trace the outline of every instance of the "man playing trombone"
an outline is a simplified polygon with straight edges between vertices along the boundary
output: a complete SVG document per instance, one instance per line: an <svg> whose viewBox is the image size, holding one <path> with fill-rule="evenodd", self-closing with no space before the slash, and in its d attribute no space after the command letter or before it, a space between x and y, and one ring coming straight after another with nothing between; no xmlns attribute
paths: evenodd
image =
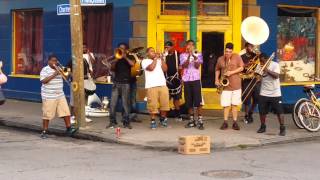
<svg viewBox="0 0 320 180"><path fill-rule="evenodd" d="M54 118L56 113L57 113L59 117L63 118L65 122L66 130L67 135L71 136L78 130L72 127L70 121L70 111L63 90L63 76L64 76L57 66L59 61L55 55L50 55L48 59L48 65L43 68L40 73L40 80L42 84L41 89L42 105L43 117L42 115L43 123L43 130L40 137L44 139L48 137L47 131L48 129L50 119L51 120Z"/></svg>
<svg viewBox="0 0 320 180"><path fill-rule="evenodd" d="M223 88L220 99L223 109L224 113L224 121L220 129L224 130L228 128L228 118L231 109L232 112L233 124L232 128L235 130L241 130L237 123L238 113L238 107L241 103L241 83L240 72L242 72L244 64L241 58L238 54L233 53L233 43L227 43L225 49L225 53L223 56L219 57L217 63L216 67L215 80L215 85L219 88ZM226 81L229 83L224 84L224 81Z"/></svg>
<svg viewBox="0 0 320 180"><path fill-rule="evenodd" d="M127 56L128 46L126 43L120 43L118 46L119 50L122 51L122 55L117 55L119 59L115 60L111 65L111 69L114 73L114 76L112 88L110 108L110 118L109 116L110 121L109 126L108 124L106 128L113 128L117 125L116 114L116 108L119 97L121 97L123 109L124 109L123 118L123 127L125 128L132 129L132 125L131 127L129 117L130 109L130 101L129 97L130 93L131 68L134 64L134 62L130 60Z"/></svg>
<svg viewBox="0 0 320 180"><path fill-rule="evenodd" d="M279 74L280 76L280 67L278 63L273 61L265 53L261 53L260 58L260 64L257 68L256 72L261 75L261 87L259 101L259 113L260 117L261 125L257 133L262 133L266 132L266 117L271 107L277 116L280 125L280 129L279 136L285 136L286 132L285 125L284 127L284 122L282 102L280 83Z"/></svg>
<svg viewBox="0 0 320 180"><path fill-rule="evenodd" d="M252 115L255 108L258 102L259 93L260 89L260 83L256 85L250 94L248 94L247 89L250 82L254 76L254 69L251 67L255 67L257 59L258 59L257 54L253 52L253 50L254 46L246 41L245 46L245 52L241 57L244 63L244 69L242 79L242 99L244 107L245 113L245 120L244 118L245 123L252 123L253 119Z"/></svg>

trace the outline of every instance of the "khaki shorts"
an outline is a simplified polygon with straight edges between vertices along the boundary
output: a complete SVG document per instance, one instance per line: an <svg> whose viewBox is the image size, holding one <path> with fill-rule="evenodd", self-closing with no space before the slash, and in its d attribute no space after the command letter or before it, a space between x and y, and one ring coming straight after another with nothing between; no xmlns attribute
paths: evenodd
<svg viewBox="0 0 320 180"><path fill-rule="evenodd" d="M52 120L55 116L55 115L57 111L58 117L61 117L70 116L70 111L65 97L62 97L58 99L43 99L42 102L42 106L43 116L42 118L46 120Z"/></svg>
<svg viewBox="0 0 320 180"><path fill-rule="evenodd" d="M147 107L150 113L158 113L158 108L160 104L160 111L168 111L170 110L169 103L169 91L167 87L168 86L161 86L157 87L149 88L147 90L147 99L148 103Z"/></svg>

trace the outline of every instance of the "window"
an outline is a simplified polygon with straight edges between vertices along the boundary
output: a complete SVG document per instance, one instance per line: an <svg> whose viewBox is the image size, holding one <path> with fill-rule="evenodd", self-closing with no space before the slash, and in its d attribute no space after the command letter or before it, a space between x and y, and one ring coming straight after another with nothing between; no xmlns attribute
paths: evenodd
<svg viewBox="0 0 320 180"><path fill-rule="evenodd" d="M180 53L185 52L185 43L187 39L187 33L185 32L164 32L164 43L168 41L171 41L173 43L174 47L175 50Z"/></svg>
<svg viewBox="0 0 320 180"><path fill-rule="evenodd" d="M112 23L113 15L113 6L109 4L105 6L89 7L82 7L83 29L83 39L89 50L93 53L95 57L95 61L93 64L93 78L97 81L106 82L106 76L111 75L111 71L110 66L106 66L102 63L105 59L113 54L112 43L112 37L113 21Z"/></svg>
<svg viewBox="0 0 320 180"><path fill-rule="evenodd" d="M43 62L43 14L42 10L36 9L30 10L17 10L13 11L14 29L14 59L13 63L14 70L14 74L33 75L39 75L44 63Z"/></svg>
<svg viewBox="0 0 320 180"><path fill-rule="evenodd" d="M198 15L209 16L227 16L228 14L228 0L199 0L198 3ZM188 15L190 12L190 0L161 0L161 14L164 15Z"/></svg>
<svg viewBox="0 0 320 180"><path fill-rule="evenodd" d="M292 8L278 7L278 28L277 41L277 51L280 62L281 69L280 80L283 82L295 82L310 81L314 81L315 76L316 50L316 36L317 22L315 14L316 14L316 10L310 9L296 8Z"/></svg>

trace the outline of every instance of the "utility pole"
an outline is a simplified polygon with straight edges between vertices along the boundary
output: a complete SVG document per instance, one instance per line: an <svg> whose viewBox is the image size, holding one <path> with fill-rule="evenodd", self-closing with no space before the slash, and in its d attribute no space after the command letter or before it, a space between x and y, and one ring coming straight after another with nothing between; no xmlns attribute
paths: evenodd
<svg viewBox="0 0 320 180"><path fill-rule="evenodd" d="M73 89L74 107L75 118L77 123L77 127L86 127L85 114L85 105L84 84L84 80L83 57L83 39L82 20L81 7L80 0L70 0L70 13L71 33L72 55L72 71L73 81L72 85Z"/></svg>
<svg viewBox="0 0 320 180"><path fill-rule="evenodd" d="M191 5L190 8L190 39L194 41L195 42L195 46L196 48L197 40L197 5L198 1L196 0L190 0Z"/></svg>

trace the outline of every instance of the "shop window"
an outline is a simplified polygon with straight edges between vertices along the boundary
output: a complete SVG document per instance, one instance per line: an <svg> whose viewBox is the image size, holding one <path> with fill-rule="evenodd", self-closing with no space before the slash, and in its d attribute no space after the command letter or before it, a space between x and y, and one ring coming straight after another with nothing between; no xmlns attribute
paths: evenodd
<svg viewBox="0 0 320 180"><path fill-rule="evenodd" d="M278 10L278 20L277 47L277 51L280 62L281 69L281 73L280 77L282 82L295 82L310 81L314 81L315 77L316 49L316 33L317 25L316 14L316 10L310 9L303 9L279 7Z"/></svg>
<svg viewBox="0 0 320 180"><path fill-rule="evenodd" d="M111 4L105 6L93 7L82 7L83 17L82 15L83 23L83 40L90 52L94 54L95 60L93 64L93 77L96 81L105 82L107 81L106 77L111 75L111 64L106 65L102 63L104 61L113 54L112 44L113 14L113 8Z"/></svg>
<svg viewBox="0 0 320 180"><path fill-rule="evenodd" d="M14 74L31 75L39 75L44 63L43 62L43 11L40 9L30 9L26 10L17 10L13 11L14 29L14 59L13 63L14 69Z"/></svg>
<svg viewBox="0 0 320 180"><path fill-rule="evenodd" d="M227 16L228 14L228 0L198 0L198 15L207 16ZM161 14L164 15L188 15L190 12L190 0L161 0Z"/></svg>

